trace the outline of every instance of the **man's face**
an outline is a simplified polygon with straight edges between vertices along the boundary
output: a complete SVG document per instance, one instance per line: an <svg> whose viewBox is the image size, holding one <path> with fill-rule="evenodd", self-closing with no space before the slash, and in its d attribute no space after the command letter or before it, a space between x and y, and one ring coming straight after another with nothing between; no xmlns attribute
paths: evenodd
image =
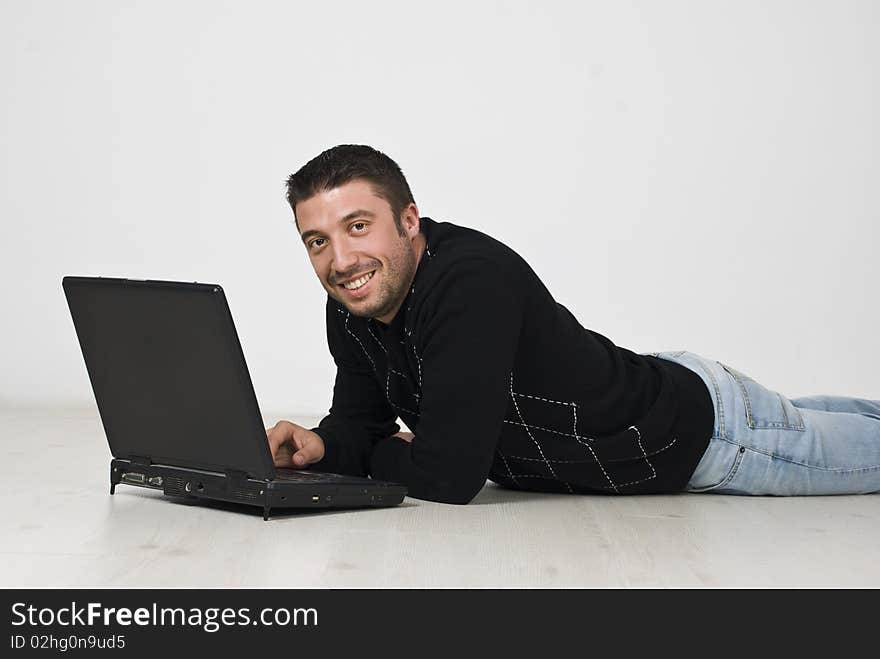
<svg viewBox="0 0 880 659"><path fill-rule="evenodd" d="M353 315L376 318L385 323L390 323L406 296L421 256L418 211L412 203L403 212L403 235L398 231L389 203L374 194L370 184L362 180L355 180L333 189L321 192L297 204L296 213L300 234L318 278L330 295L344 305Z"/></svg>

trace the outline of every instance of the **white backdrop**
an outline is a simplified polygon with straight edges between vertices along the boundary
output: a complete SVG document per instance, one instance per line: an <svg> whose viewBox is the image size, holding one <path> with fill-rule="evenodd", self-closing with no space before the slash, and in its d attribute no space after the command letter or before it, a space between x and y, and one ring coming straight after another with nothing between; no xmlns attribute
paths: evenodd
<svg viewBox="0 0 880 659"><path fill-rule="evenodd" d="M880 208L880 3L870 1L592 2L175 2L2 0L0 4L0 140L2 144L0 279L3 316L0 397L7 402L95 403L60 284L66 274L219 282L225 288L262 408L293 414L323 415L329 405L334 371L323 334L323 292L309 265L284 199L284 179L318 152L339 143L367 143L395 158L410 182L421 215L482 229L518 250L581 323L636 352L687 349L720 360L791 396L824 393L880 398L878 259Z"/></svg>

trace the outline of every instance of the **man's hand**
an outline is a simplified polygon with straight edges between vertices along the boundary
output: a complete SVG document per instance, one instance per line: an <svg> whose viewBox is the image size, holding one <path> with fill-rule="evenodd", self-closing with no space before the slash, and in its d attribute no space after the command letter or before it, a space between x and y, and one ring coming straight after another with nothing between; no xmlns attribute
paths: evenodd
<svg viewBox="0 0 880 659"><path fill-rule="evenodd" d="M407 442L411 443L414 437L414 433L401 431L392 436L400 438Z"/></svg>
<svg viewBox="0 0 880 659"><path fill-rule="evenodd" d="M324 457L325 450L323 441L320 436L313 432L289 421L281 420L272 427L266 429L268 442L275 466L284 467L302 468L319 461Z"/></svg>

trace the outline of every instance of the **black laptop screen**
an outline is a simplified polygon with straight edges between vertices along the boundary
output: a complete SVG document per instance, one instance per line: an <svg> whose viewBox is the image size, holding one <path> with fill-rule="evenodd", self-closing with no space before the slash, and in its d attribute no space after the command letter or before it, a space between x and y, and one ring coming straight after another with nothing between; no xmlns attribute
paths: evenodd
<svg viewBox="0 0 880 659"><path fill-rule="evenodd" d="M258 477L270 477L273 471L262 420L224 293L218 285L169 282L142 282L120 279L65 277L63 285L111 451L116 458L149 457L152 462L217 470L236 469Z"/></svg>

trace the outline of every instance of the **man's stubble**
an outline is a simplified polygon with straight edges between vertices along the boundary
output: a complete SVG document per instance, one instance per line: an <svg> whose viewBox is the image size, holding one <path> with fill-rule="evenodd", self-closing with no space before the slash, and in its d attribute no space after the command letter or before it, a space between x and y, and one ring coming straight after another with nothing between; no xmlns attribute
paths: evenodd
<svg viewBox="0 0 880 659"><path fill-rule="evenodd" d="M417 266L417 260L412 248L412 241L404 234L390 258L387 266L381 267L380 288L371 296L374 298L369 306L360 306L356 309L349 307L345 300L334 291L331 295L344 306L353 315L361 317L382 317L389 313L406 298Z"/></svg>

